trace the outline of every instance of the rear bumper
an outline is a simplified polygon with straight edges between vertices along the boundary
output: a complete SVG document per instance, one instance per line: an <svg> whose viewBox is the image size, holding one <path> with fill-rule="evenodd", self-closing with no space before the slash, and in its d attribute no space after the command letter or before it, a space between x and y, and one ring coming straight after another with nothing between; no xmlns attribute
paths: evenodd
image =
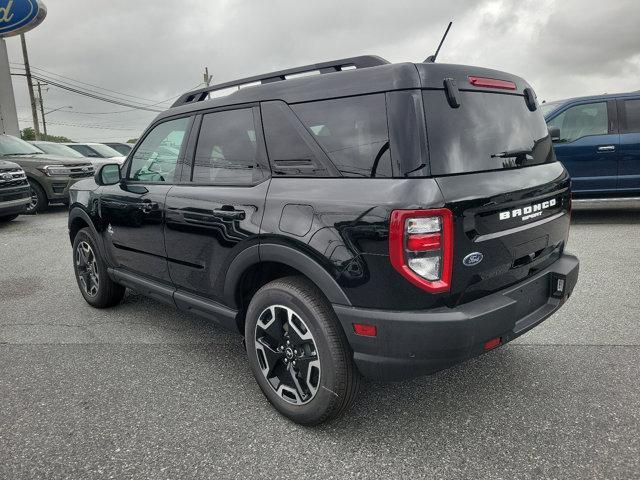
<svg viewBox="0 0 640 480"><path fill-rule="evenodd" d="M451 366L484 353L484 343L497 337L501 337L501 344L507 343L539 324L561 307L571 294L577 281L579 266L578 258L565 254L547 268L511 287L452 309L442 308L425 311L390 311L365 309L334 305L335 310L354 352L354 360L361 373L367 377L380 380L398 380L431 373ZM353 323L363 323L377 326L377 337L357 336L353 330ZM559 279L564 281L562 292L556 291Z"/></svg>

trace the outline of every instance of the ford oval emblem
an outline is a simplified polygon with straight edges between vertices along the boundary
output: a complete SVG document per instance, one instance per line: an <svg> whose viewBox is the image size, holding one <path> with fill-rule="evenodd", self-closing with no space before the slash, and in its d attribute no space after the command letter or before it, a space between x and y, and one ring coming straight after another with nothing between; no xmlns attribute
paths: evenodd
<svg viewBox="0 0 640 480"><path fill-rule="evenodd" d="M474 266L480 263L483 259L483 254L480 252L472 252L464 257L463 262L464 265L468 267Z"/></svg>
<svg viewBox="0 0 640 480"><path fill-rule="evenodd" d="M41 0L0 0L0 37L4 37L16 35L24 32L33 28L43 21L47 13L47 9Z"/></svg>

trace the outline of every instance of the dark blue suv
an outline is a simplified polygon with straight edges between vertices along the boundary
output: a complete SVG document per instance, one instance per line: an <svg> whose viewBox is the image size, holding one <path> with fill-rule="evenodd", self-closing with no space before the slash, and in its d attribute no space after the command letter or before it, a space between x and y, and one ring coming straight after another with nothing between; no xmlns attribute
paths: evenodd
<svg viewBox="0 0 640 480"><path fill-rule="evenodd" d="M640 194L640 91L632 93L581 97L542 104L541 108L554 140L554 147L557 158L562 162L572 177L572 192L575 197L626 197Z"/></svg>

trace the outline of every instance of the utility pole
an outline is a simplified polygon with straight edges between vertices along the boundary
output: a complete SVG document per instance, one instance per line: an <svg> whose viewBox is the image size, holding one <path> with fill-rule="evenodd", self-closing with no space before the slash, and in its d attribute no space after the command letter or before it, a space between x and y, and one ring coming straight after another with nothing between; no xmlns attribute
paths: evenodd
<svg viewBox="0 0 640 480"><path fill-rule="evenodd" d="M38 79L37 83L38 95L40 107L43 129L44 136L44 140L46 140L47 135L47 131L45 115L43 103L43 100L41 87L41 83Z"/></svg>
<svg viewBox="0 0 640 480"><path fill-rule="evenodd" d="M203 75L204 83L207 87L209 87L211 83L212 77L213 79L212 75L209 75L208 67L205 67L205 70Z"/></svg>
<svg viewBox="0 0 640 480"><path fill-rule="evenodd" d="M31 74L30 67L27 50L26 42L24 34L20 34L23 56L24 63L26 74L28 89L30 97L32 114L36 140L40 140L39 124L37 114L37 107L33 87Z"/></svg>

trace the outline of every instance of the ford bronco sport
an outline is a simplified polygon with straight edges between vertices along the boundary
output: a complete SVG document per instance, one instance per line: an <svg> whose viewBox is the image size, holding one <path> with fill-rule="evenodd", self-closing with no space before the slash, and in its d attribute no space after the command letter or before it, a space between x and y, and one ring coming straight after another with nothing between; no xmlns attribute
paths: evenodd
<svg viewBox="0 0 640 480"><path fill-rule="evenodd" d="M81 293L89 304L101 308L117 305L127 287L191 313L202 315L244 335L249 364L261 390L279 412L300 424L318 424L345 411L356 396L361 375L382 380L395 380L438 371L507 343L545 320L567 300L577 281L579 260L565 252L569 229L571 200L569 175L554 155L550 136L531 87L522 79L503 72L468 66L427 63L390 64L379 57L363 56L286 70L188 92L155 119L122 166L104 165L93 179L72 186L69 229L75 272Z"/></svg>

